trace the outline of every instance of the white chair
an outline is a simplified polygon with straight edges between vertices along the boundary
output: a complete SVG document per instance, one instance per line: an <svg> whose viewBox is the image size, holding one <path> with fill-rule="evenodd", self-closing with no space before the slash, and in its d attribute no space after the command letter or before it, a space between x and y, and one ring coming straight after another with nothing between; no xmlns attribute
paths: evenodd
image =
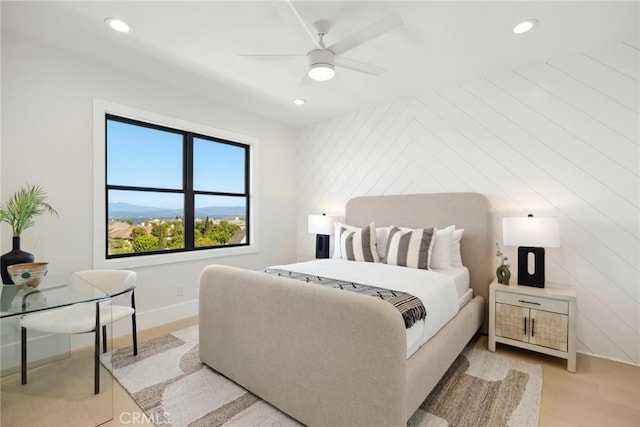
<svg viewBox="0 0 640 427"><path fill-rule="evenodd" d="M112 297L131 293L131 306L115 305L108 301L74 304L63 308L39 312L23 316L20 322L21 328L21 366L22 384L27 384L27 328L47 333L64 334L95 333L94 364L94 393L99 394L99 379L100 335L102 335L103 352L107 352L107 344L106 329L107 325L118 320L131 316L132 320L133 354L137 356L137 336L135 306L135 291L137 274L133 271L123 270L87 270L76 272L75 274Z"/></svg>

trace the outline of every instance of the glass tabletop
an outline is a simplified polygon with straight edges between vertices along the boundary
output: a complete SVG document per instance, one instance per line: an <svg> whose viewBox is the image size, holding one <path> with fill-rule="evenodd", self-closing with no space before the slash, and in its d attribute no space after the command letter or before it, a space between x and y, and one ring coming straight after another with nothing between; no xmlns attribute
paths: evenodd
<svg viewBox="0 0 640 427"><path fill-rule="evenodd" d="M87 302L92 302L109 299L108 295L74 273L47 276L36 289L28 286L8 285L2 285L2 292L0 296L0 318L10 317L40 311L67 306L78 303Z"/></svg>

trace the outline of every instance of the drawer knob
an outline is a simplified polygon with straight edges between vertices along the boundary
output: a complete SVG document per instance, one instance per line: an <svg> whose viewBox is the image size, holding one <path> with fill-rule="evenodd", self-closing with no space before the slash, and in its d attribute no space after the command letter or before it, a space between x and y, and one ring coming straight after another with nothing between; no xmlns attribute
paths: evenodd
<svg viewBox="0 0 640 427"><path fill-rule="evenodd" d="M537 302L533 302L524 300L517 300L521 303L525 303L535 305L541 305L541 304Z"/></svg>

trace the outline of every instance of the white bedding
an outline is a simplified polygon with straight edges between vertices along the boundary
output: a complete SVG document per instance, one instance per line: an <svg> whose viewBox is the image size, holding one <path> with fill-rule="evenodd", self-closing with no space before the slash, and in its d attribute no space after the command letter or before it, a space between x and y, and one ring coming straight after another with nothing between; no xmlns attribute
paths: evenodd
<svg viewBox="0 0 640 427"><path fill-rule="evenodd" d="M467 303L473 299L473 289L469 288L462 297L461 296L458 300L458 308L459 310L463 308Z"/></svg>
<svg viewBox="0 0 640 427"><path fill-rule="evenodd" d="M411 328L407 329L407 359L434 335L452 318L457 314L460 302L468 288L468 272L465 267L467 288L459 296L457 279L461 273L457 275L451 272L443 274L439 271L425 270L396 266L380 263L373 263L349 261L340 259L320 259L311 261L286 265L281 265L269 267L335 279L343 280L405 292L419 298L427 310L427 318L415 323Z"/></svg>
<svg viewBox="0 0 640 427"><path fill-rule="evenodd" d="M432 269L432 271L449 276L450 276L454 279L457 292L459 299L464 297L464 296L469 289L469 284L470 278L468 269L463 266L461 267L453 267L445 269Z"/></svg>

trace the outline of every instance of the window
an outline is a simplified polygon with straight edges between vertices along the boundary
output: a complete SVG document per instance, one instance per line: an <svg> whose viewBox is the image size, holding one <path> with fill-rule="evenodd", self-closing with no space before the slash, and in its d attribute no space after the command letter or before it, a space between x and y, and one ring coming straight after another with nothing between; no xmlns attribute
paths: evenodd
<svg viewBox="0 0 640 427"><path fill-rule="evenodd" d="M163 253L182 252L250 245L250 145L184 130L136 120L107 113L104 117L105 131L106 259Z"/></svg>

